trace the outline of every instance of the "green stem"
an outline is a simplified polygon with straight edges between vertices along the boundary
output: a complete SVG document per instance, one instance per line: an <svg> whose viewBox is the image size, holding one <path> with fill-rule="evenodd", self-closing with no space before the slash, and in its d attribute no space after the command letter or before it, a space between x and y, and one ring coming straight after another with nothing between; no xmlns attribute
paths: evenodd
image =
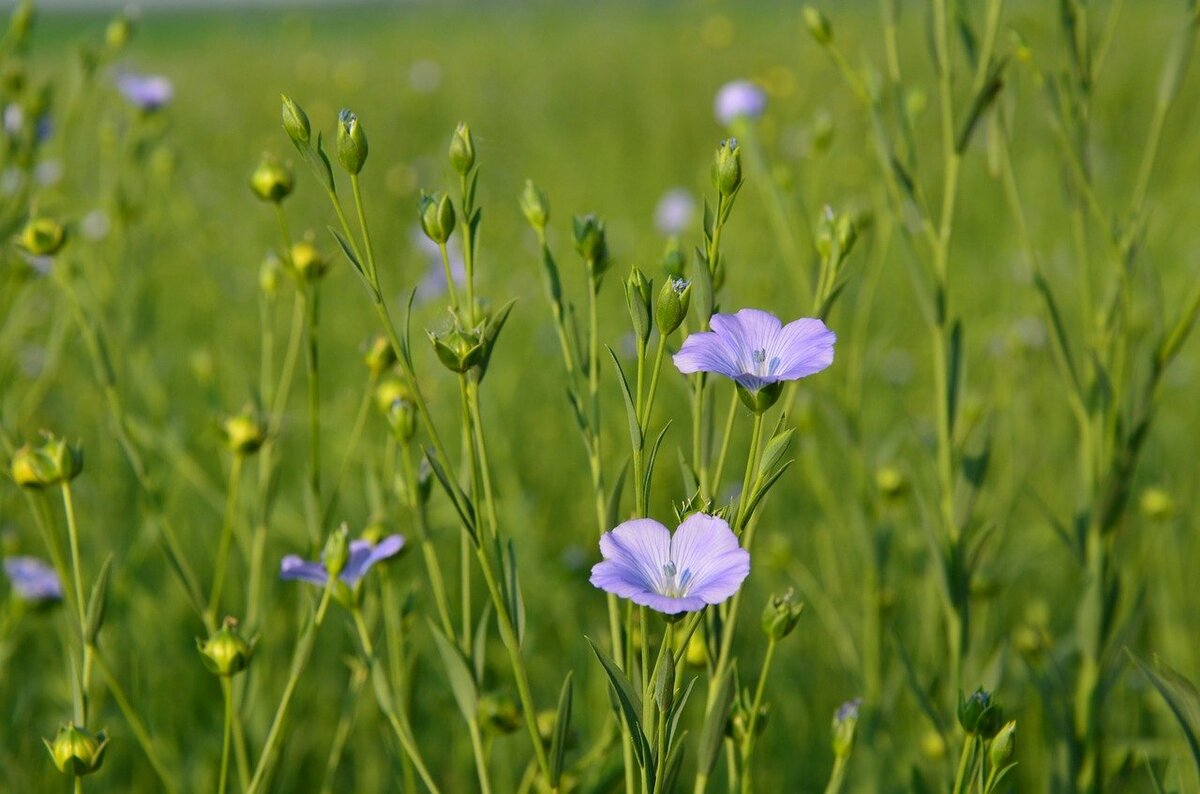
<svg viewBox="0 0 1200 794"><path fill-rule="evenodd" d="M849 757L840 755L835 757L834 765L831 774L830 778L825 789L825 794L840 794L843 787L846 768Z"/></svg>
<svg viewBox="0 0 1200 794"><path fill-rule="evenodd" d="M377 379L376 375L372 375L358 407L347 443L347 447L337 474L329 491L327 504L322 513L322 527L330 524L332 515L337 506L341 486L344 480L363 432L368 414L373 398L373 394Z"/></svg>
<svg viewBox="0 0 1200 794"><path fill-rule="evenodd" d="M448 293L450 297L452 310L457 314L460 307L456 286L454 280L446 243L438 243L439 251L444 270L447 285ZM473 310L469 307L468 311ZM473 300L471 302L473 306Z"/></svg>
<svg viewBox="0 0 1200 794"><path fill-rule="evenodd" d="M716 463L716 467L713 476L713 488L719 491L729 448L733 432L733 426L736 416L736 411L739 400L736 387L732 392L724 427L724 431L721 445ZM789 398L796 391L792 388L789 392Z"/></svg>
<svg viewBox="0 0 1200 794"><path fill-rule="evenodd" d="M765 656L755 689L742 750L742 789L745 794L749 794L752 788L752 778L750 774L749 762L755 748L757 736L756 734L758 719L765 691L765 686L774 657L777 646L777 641L773 636L768 642Z"/></svg>
<svg viewBox="0 0 1200 794"><path fill-rule="evenodd" d="M357 666L350 672L350 679L327 759L322 785L320 790L321 794L333 794L336 774L355 720L359 694L366 677L362 668Z"/></svg>
<svg viewBox="0 0 1200 794"><path fill-rule="evenodd" d="M170 794L174 794L177 788L170 774L158 754L152 737L137 713L127 695L104 656L97 649L93 649L96 662L107 686L142 750L165 790Z"/></svg>
<svg viewBox="0 0 1200 794"><path fill-rule="evenodd" d="M660 334L656 348L649 389L640 419L643 432L648 425L651 417L659 381L659 377L662 367L667 339Z"/></svg>
<svg viewBox="0 0 1200 794"><path fill-rule="evenodd" d="M218 794L226 794L232 733L233 713L232 686L224 686L224 718L222 752L218 788Z"/></svg>
<svg viewBox="0 0 1200 794"><path fill-rule="evenodd" d="M738 510L734 524L734 530L740 533L746 528L749 517L749 503L752 495L758 468L758 455L765 415L761 412L755 412L746 467L743 480L742 490L738 499Z"/></svg>
<svg viewBox="0 0 1200 794"><path fill-rule="evenodd" d="M308 386L309 460L307 525L311 542L315 548L321 533L318 513L321 489L320 464L320 400L318 346L319 300L319 284L315 280L307 285L304 292L306 327L306 365Z"/></svg>
<svg viewBox="0 0 1200 794"><path fill-rule="evenodd" d="M952 794L961 794L965 791L964 787L970 779L970 772L974 765L976 737L968 735L965 738L958 765Z"/></svg>
<svg viewBox="0 0 1200 794"><path fill-rule="evenodd" d="M227 493L227 502L217 551L214 574L207 611L208 620L215 624L220 610L220 601L226 574L227 562L231 546L236 512L238 492L244 458L243 454L235 453L232 460Z"/></svg>

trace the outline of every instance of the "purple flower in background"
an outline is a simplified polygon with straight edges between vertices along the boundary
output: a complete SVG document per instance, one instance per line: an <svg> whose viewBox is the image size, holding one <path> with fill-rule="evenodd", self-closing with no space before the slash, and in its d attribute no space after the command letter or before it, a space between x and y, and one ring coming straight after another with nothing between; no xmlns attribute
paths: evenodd
<svg viewBox="0 0 1200 794"><path fill-rule="evenodd" d="M59 580L53 568L38 558L26 556L9 556L4 559L3 566L15 592L21 598L28 601L62 600L62 589Z"/></svg>
<svg viewBox="0 0 1200 794"><path fill-rule="evenodd" d="M339 577L348 587L352 587L376 564L398 553L404 546L405 540L402 535L395 534L382 538L376 545L364 539L352 541L349 547L349 557ZM284 580L300 580L324 587L328 579L328 573L323 562L307 561L296 555L287 555L281 562L280 578Z"/></svg>
<svg viewBox="0 0 1200 794"><path fill-rule="evenodd" d="M426 236L419 225L413 227L410 236L415 247L425 256L427 263L426 273L418 284L416 291L416 300L422 303L435 299L447 291L445 272L438 244ZM466 282L466 268L461 246L453 236L447 243L447 252L450 262L451 274L457 286L462 287Z"/></svg>
<svg viewBox="0 0 1200 794"><path fill-rule="evenodd" d="M714 372L730 378L751 394L773 384L799 379L817 373L831 365L836 337L820 319L803 318L784 325L771 313L754 309L743 309L732 315L714 314L710 321L713 331L693 333L686 338L679 352L673 356L673 362L681 373Z"/></svg>
<svg viewBox="0 0 1200 794"><path fill-rule="evenodd" d="M862 698L860 697L845 702L839 707L835 714L835 723L841 723L853 719L858 719L862 703Z"/></svg>
<svg viewBox="0 0 1200 794"><path fill-rule="evenodd" d="M748 80L738 80L724 84L717 93L714 104L714 113L717 121L728 128L736 119L742 118L753 120L759 118L766 109L767 97L762 88Z"/></svg>
<svg viewBox="0 0 1200 794"><path fill-rule="evenodd" d="M673 535L665 526L651 519L636 519L622 523L601 537L600 547L604 560L593 567L590 580L595 587L665 614L696 611L708 605L721 603L737 592L750 570L750 556L724 520L704 514L694 514L685 519Z"/></svg>
<svg viewBox="0 0 1200 794"><path fill-rule="evenodd" d="M24 112L21 106L16 103L10 103L4 108L3 115L3 125L5 132L14 137L19 135L24 125Z"/></svg>
<svg viewBox="0 0 1200 794"><path fill-rule="evenodd" d="M143 75L130 72L125 72L118 75L116 79L116 85L120 93L131 103L141 110L148 112L153 112L163 107L170 102L173 97L173 86L170 80L165 77L156 75Z"/></svg>
<svg viewBox="0 0 1200 794"><path fill-rule="evenodd" d="M662 234L669 236L679 235L684 232L691 223L696 209L696 200L688 190L677 187L667 191L658 202L655 212L655 225Z"/></svg>

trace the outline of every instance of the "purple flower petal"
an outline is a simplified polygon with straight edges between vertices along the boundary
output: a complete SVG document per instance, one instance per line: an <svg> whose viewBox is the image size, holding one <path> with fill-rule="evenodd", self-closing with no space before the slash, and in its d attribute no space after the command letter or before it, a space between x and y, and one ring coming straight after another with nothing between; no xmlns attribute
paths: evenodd
<svg viewBox="0 0 1200 794"><path fill-rule="evenodd" d="M690 374L698 372L712 372L736 379L741 373L735 351L731 350L720 336L711 331L690 334L684 341L679 351L672 356L672 360L677 369L684 374Z"/></svg>
<svg viewBox="0 0 1200 794"><path fill-rule="evenodd" d="M51 566L38 558L26 556L11 556L4 558L3 565L6 574L11 581L14 592L21 598L28 601L57 600L62 599L62 588L56 573Z"/></svg>
<svg viewBox="0 0 1200 794"><path fill-rule="evenodd" d="M803 318L792 322L783 327L768 351L768 356L779 358L777 376L782 380L796 380L819 372L832 365L836 336L820 319Z"/></svg>
<svg viewBox="0 0 1200 794"><path fill-rule="evenodd" d="M717 93L714 103L714 114L718 122L724 126L729 126L738 118L756 119L762 115L766 108L767 98L762 88L748 80L737 80L725 84Z"/></svg>
<svg viewBox="0 0 1200 794"><path fill-rule="evenodd" d="M151 75L144 75L127 72L117 76L116 81L117 88L128 101L143 111L155 111L169 103L173 97L173 86L170 80L163 76Z"/></svg>
<svg viewBox="0 0 1200 794"><path fill-rule="evenodd" d="M689 191L683 188L673 188L665 193L657 204L655 211L655 225L662 234L670 236L682 234L690 224L696 209L696 200Z"/></svg>
<svg viewBox="0 0 1200 794"><path fill-rule="evenodd" d="M286 555L281 562L280 578L284 580L294 580L305 581L320 586L324 586L329 578L323 563L306 561L296 555Z"/></svg>
<svg viewBox="0 0 1200 794"><path fill-rule="evenodd" d="M593 584L623 597L631 598L634 592L658 589L662 576L662 567L669 561L670 547L670 531L663 525L650 519L635 519L621 524L600 537L600 550L606 561L595 566L592 574ZM611 587L600 584L597 579L608 582Z"/></svg>
<svg viewBox="0 0 1200 794"><path fill-rule="evenodd" d="M352 586L368 572L375 564L396 554L403 548L405 541L404 537L398 534L394 534L382 539L379 543L372 545L369 541L361 540L353 541L350 546L350 557L340 577L347 585Z"/></svg>
<svg viewBox="0 0 1200 794"><path fill-rule="evenodd" d="M672 558L678 568L681 584L686 580L687 595L702 599L705 603L714 604L722 602L734 594L748 575L750 568L750 554L739 545L738 539L724 520L703 514L694 514L684 520L672 538Z"/></svg>

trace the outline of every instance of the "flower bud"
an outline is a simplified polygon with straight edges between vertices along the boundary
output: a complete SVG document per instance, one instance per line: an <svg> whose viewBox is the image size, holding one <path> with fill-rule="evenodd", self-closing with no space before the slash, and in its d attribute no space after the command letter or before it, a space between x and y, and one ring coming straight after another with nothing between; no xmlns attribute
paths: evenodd
<svg viewBox="0 0 1200 794"><path fill-rule="evenodd" d="M57 483L64 483L75 479L82 470L83 466L83 454L80 446L70 444L63 439L46 434L42 449L47 458L51 463L54 478Z"/></svg>
<svg viewBox="0 0 1200 794"><path fill-rule="evenodd" d="M634 331L643 344L649 339L651 331L651 286L640 269L634 267L624 284L626 301Z"/></svg>
<svg viewBox="0 0 1200 794"><path fill-rule="evenodd" d="M1013 754L1015 745L1015 737L1016 721L1009 721L996 733L989 746L989 759L994 769L1000 769L1004 767Z"/></svg>
<svg viewBox="0 0 1200 794"><path fill-rule="evenodd" d="M656 324L661 335L665 337L671 334L681 325L687 314L690 304L690 298L692 287L691 282L682 278L667 278L659 292L655 309L655 316Z"/></svg>
<svg viewBox="0 0 1200 794"><path fill-rule="evenodd" d="M1170 518L1175 512L1175 502L1167 491L1159 487L1148 487L1141 493L1139 505L1144 516L1151 519L1160 520Z"/></svg>
<svg viewBox="0 0 1200 794"><path fill-rule="evenodd" d="M65 228L59 223L53 219L41 217L33 217L25 225L18 239L19 243L24 250L35 256L54 256L64 245L67 237Z"/></svg>
<svg viewBox="0 0 1200 794"><path fill-rule="evenodd" d="M830 24L826 16L818 9L812 6L806 6L803 10L804 22L814 40L822 46L828 45L832 40L832 32Z"/></svg>
<svg viewBox="0 0 1200 794"><path fill-rule="evenodd" d="M521 713L515 701L510 695L498 693L486 693L478 700L478 714L481 725L487 730L499 735L508 735L518 730L522 724Z"/></svg>
<svg viewBox="0 0 1200 794"><path fill-rule="evenodd" d="M315 237L310 231L303 239L293 244L291 251L291 262L295 276L303 281L317 281L328 271L328 261L315 244Z"/></svg>
<svg viewBox="0 0 1200 794"><path fill-rule="evenodd" d="M990 693L981 688L965 699L960 693L957 714L960 725L967 735L979 735L989 739L996 735L1003 723L1001 706L993 700Z"/></svg>
<svg viewBox="0 0 1200 794"><path fill-rule="evenodd" d="M107 25L105 33L105 44L110 52L117 52L125 47L133 33L133 21L127 12L120 14Z"/></svg>
<svg viewBox="0 0 1200 794"><path fill-rule="evenodd" d="M609 263L605 229L605 223L592 213L582 217L573 218L573 226L575 247L580 256L590 265L593 277L597 278L606 270Z"/></svg>
<svg viewBox="0 0 1200 794"><path fill-rule="evenodd" d="M456 327L449 331L439 334L428 332L430 340L440 361L450 370L459 373L464 373L480 362L485 350L483 341L478 333L468 332Z"/></svg>
<svg viewBox="0 0 1200 794"><path fill-rule="evenodd" d="M738 704L734 708L727 727L727 733L739 743L744 743L748 737L748 733L750 729L751 707L746 704ZM766 728L769 715L769 703L760 705L754 723L754 734L755 738L762 735Z"/></svg>
<svg viewBox="0 0 1200 794"><path fill-rule="evenodd" d="M532 180L526 180L525 186L519 198L519 202L523 213L529 223L536 229L544 229L549 219L549 211L548 200L545 194L535 186Z"/></svg>
<svg viewBox="0 0 1200 794"><path fill-rule="evenodd" d="M54 484L54 463L44 453L40 448L36 448L29 444L25 444L14 452L10 465L10 472L13 479L19 486L29 489L40 489Z"/></svg>
<svg viewBox="0 0 1200 794"><path fill-rule="evenodd" d="M361 125L356 114L345 108L339 113L336 140L338 159L345 170L352 175L357 175L362 169L367 158L368 150L367 141Z"/></svg>
<svg viewBox="0 0 1200 794"><path fill-rule="evenodd" d="M802 613L804 606L803 602L797 601L793 588L788 588L783 594L773 596L766 606L762 616L762 627L764 632L769 639L775 641L781 640L793 631Z"/></svg>
<svg viewBox="0 0 1200 794"><path fill-rule="evenodd" d="M270 154L264 154L250 179L250 186L253 193L263 201L279 203L292 192L294 185L293 173L289 167Z"/></svg>
<svg viewBox="0 0 1200 794"><path fill-rule="evenodd" d="M23 0L14 9L10 18L9 29L9 34L15 47L19 49L23 46L25 41L28 36L33 24L35 15L35 4L30 0Z"/></svg>
<svg viewBox="0 0 1200 794"><path fill-rule="evenodd" d="M674 703L676 668L672 655L668 654L661 660L654 683L654 700L661 714L669 713Z"/></svg>
<svg viewBox="0 0 1200 794"><path fill-rule="evenodd" d="M253 654L256 641L247 642L239 633L237 619L228 615L221 626L206 640L197 639L197 647L202 656L202 660L206 668L215 675L226 677L233 676L245 669Z"/></svg>
<svg viewBox="0 0 1200 794"><path fill-rule="evenodd" d="M336 579L345 568L349 558L348 526L344 522L329 535L323 550L322 559L329 576Z"/></svg>
<svg viewBox="0 0 1200 794"><path fill-rule="evenodd" d="M281 95L282 107L282 121L284 129L293 143L299 147L306 147L311 139L311 129L309 119L301 107L286 95Z"/></svg>
<svg viewBox="0 0 1200 794"><path fill-rule="evenodd" d="M855 740L856 728L862 701L860 697L841 704L833 717L833 748L835 755L840 758L846 758L851 754Z"/></svg>
<svg viewBox="0 0 1200 794"><path fill-rule="evenodd" d="M378 377L396 363L396 354L388 338L383 335L377 335L370 340L364 357L364 361L372 377Z"/></svg>
<svg viewBox="0 0 1200 794"><path fill-rule="evenodd" d="M65 724L60 726L53 740L42 739L49 751L56 767L63 773L78 777L90 774L98 770L101 766L108 741L107 737L103 731L93 734L83 728L70 724Z"/></svg>
<svg viewBox="0 0 1200 794"><path fill-rule="evenodd" d="M456 218L453 205L447 194L423 194L420 200L418 210L423 231L429 239L440 245L444 245L450 237L456 225Z"/></svg>
<svg viewBox="0 0 1200 794"><path fill-rule="evenodd" d="M714 156L711 171L712 185L723 196L728 197L734 194L741 185L743 180L740 148L736 139L732 138L720 142Z"/></svg>
<svg viewBox="0 0 1200 794"><path fill-rule="evenodd" d="M250 411L246 410L239 414L227 417L221 424L220 429L227 447L234 455L247 456L256 452L266 440L266 430L258 417Z"/></svg>
<svg viewBox="0 0 1200 794"><path fill-rule="evenodd" d="M903 494L906 490L908 485L904 473L898 468L891 465L883 465L875 472L875 485L882 495L889 499L893 499Z"/></svg>
<svg viewBox="0 0 1200 794"><path fill-rule="evenodd" d="M408 387L400 378L389 377L382 380L375 389L376 404L387 420L397 439L403 443L410 441L416 433L416 411L411 392Z"/></svg>
<svg viewBox="0 0 1200 794"><path fill-rule="evenodd" d="M451 167L461 176L466 176L474 166L475 160L475 150L472 136L468 126L460 121L451 140L448 154Z"/></svg>

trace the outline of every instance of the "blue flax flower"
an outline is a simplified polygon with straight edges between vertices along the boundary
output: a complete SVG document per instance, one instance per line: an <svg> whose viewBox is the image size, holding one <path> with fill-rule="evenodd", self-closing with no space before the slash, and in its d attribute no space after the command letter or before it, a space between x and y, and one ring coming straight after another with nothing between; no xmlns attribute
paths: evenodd
<svg viewBox="0 0 1200 794"><path fill-rule="evenodd" d="M728 128L738 119L756 120L765 112L767 100L765 91L750 80L737 80L725 84L719 89L714 102L714 114L718 122Z"/></svg>
<svg viewBox="0 0 1200 794"><path fill-rule="evenodd" d="M6 574L11 581L13 590L20 598L29 601L61 600L63 594L61 584L53 568L39 558L25 556L9 556L4 559L3 566Z"/></svg>
<svg viewBox="0 0 1200 794"><path fill-rule="evenodd" d="M724 519L703 514L694 514L685 519L673 535L665 526L651 519L634 519L621 524L601 537L600 547L604 560L593 567L590 580L595 587L665 614L673 614L701 610L707 605L721 603L737 592L750 570L750 557Z"/></svg>
<svg viewBox="0 0 1200 794"><path fill-rule="evenodd" d="M773 314L755 309L743 309L732 315L716 314L709 320L713 331L693 333L686 338L679 352L673 356L673 361L680 373L712 372L731 378L738 384L743 400L754 410L765 410L778 394L777 390L783 382L795 380L820 372L832 364L836 337L820 319L802 318L784 325ZM756 397L761 390L765 393L762 399Z"/></svg>
<svg viewBox="0 0 1200 794"><path fill-rule="evenodd" d="M119 92L132 104L142 111L153 112L167 105L173 97L173 85L168 78L156 75L144 75L125 71L116 77L116 85Z"/></svg>
<svg viewBox="0 0 1200 794"><path fill-rule="evenodd" d="M374 565L396 554L403 548L405 541L403 535L393 534L382 539L374 544L367 540L360 539L351 542L349 548L349 556L344 569L340 573L339 579L352 589ZM296 555L287 555L281 562L280 578L284 580L300 580L324 587L328 580L328 573L323 561L307 561Z"/></svg>

